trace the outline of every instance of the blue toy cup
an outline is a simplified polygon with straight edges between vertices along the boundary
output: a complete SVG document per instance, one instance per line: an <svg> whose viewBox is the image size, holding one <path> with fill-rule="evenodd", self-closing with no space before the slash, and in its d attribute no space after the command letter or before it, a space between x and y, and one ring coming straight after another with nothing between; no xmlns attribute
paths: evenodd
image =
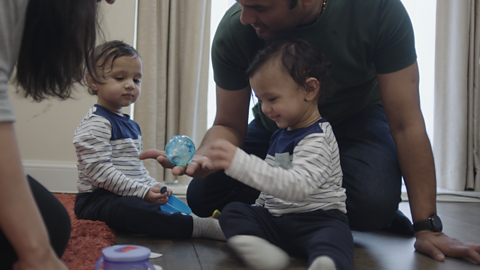
<svg viewBox="0 0 480 270"><path fill-rule="evenodd" d="M174 213L178 212L183 213L188 215L192 213L192 212L189 206L184 203L184 202L173 195L172 194L169 198L168 202L164 205L160 205L160 209L163 211L170 213Z"/></svg>
<svg viewBox="0 0 480 270"><path fill-rule="evenodd" d="M133 245L116 245L109 247L105 248L101 251L103 256L98 259L95 266L95 270L99 270L103 261L103 270L133 270L131 269L140 270L155 270L155 267L149 261L150 254L151 250L143 246Z"/></svg>

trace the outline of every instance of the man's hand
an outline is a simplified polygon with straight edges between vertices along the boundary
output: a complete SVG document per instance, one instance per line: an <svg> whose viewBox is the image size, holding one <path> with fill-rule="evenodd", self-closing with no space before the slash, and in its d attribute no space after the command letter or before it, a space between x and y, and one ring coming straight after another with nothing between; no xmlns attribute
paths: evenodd
<svg viewBox="0 0 480 270"><path fill-rule="evenodd" d="M156 159L164 168L168 168L172 169L172 175L182 175L186 174L190 176L195 178L200 179L204 178L213 172L211 169L212 167L210 159L208 157L201 155L195 155L190 163L185 166L177 166L173 164L167 159L165 151L161 151L153 149L143 151L138 158L142 160L150 158Z"/></svg>
<svg viewBox="0 0 480 270"><path fill-rule="evenodd" d="M237 150L236 146L226 140L220 139L214 141L210 146L210 151L209 155L212 162L213 170L224 169L228 169L230 166Z"/></svg>
<svg viewBox="0 0 480 270"><path fill-rule="evenodd" d="M163 205L167 203L170 195L172 194L172 190L167 187L167 192L162 193L160 192L163 185L159 183L158 184L148 190L146 195L144 196L144 200L150 203L155 203L159 205Z"/></svg>
<svg viewBox="0 0 480 270"><path fill-rule="evenodd" d="M475 243L464 243L454 238L450 238L450 237L443 233L437 233L429 231L419 231L416 235L415 249L420 252L428 255L438 261L444 261L445 256L454 257L465 257L470 258L480 264L480 245Z"/></svg>

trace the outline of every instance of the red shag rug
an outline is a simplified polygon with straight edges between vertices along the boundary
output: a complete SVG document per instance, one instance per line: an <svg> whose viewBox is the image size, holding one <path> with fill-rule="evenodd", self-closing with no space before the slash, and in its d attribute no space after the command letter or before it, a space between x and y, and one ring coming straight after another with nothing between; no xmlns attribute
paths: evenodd
<svg viewBox="0 0 480 270"><path fill-rule="evenodd" d="M103 248L113 245L114 241L114 232L103 222L77 219L76 215L74 213L75 194L53 194L65 207L70 217L72 227L70 239L66 249L61 259L67 266L71 270L93 270L96 262L102 255L101 252Z"/></svg>

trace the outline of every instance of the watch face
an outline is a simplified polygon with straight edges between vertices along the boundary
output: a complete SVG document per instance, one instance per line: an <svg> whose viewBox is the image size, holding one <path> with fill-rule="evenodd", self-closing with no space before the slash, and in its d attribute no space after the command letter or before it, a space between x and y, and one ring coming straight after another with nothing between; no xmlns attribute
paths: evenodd
<svg viewBox="0 0 480 270"><path fill-rule="evenodd" d="M432 223L432 230L435 232L442 232L443 227L442 223L440 219L437 215L434 215L430 217L430 219Z"/></svg>

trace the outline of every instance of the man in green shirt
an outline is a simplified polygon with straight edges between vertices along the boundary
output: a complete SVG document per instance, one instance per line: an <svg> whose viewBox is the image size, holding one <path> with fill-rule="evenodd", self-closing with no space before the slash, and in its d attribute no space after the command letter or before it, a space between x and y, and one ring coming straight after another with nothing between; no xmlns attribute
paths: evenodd
<svg viewBox="0 0 480 270"><path fill-rule="evenodd" d="M273 38L288 36L306 39L324 53L331 64L331 72L338 91L319 107L320 114L331 123L339 145L344 187L347 191L347 209L351 227L355 230L389 229L397 232L412 233L411 222L397 210L400 199L402 174L407 187L417 241L414 248L442 262L445 256L471 257L480 264L480 246L463 244L440 233L442 228L436 213L436 183L433 156L419 104L418 82L419 78L411 22L400 0L357 1L353 0L239 0L225 14L216 32L212 50L212 59L217 95L217 113L213 127L207 132L194 160L187 168L175 167L166 160L161 152L153 151L142 154L142 158L155 157L164 167L171 168L174 174L187 174L194 177L189 186L187 197L190 206L196 215L205 216L233 201L253 203L259 192L226 176L223 172L215 170L209 162L210 145L218 138L225 139L242 148L248 153L264 158L269 145L270 136L275 129L275 124L262 113L258 104L254 110L255 120L247 124L251 91L244 73L258 50L267 46Z"/></svg>

